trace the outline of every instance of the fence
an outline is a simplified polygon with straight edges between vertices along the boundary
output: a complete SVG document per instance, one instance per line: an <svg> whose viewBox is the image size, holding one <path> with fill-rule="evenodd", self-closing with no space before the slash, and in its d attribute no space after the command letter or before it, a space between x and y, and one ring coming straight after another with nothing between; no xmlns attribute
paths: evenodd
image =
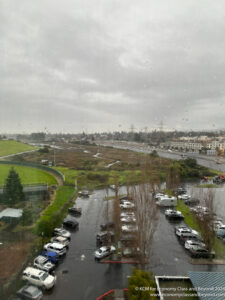
<svg viewBox="0 0 225 300"><path fill-rule="evenodd" d="M7 161L0 161L0 164L11 165L25 166L28 167L37 168L48 172L53 174L55 176L60 177L60 178L64 183L65 179L65 178L63 174L59 171L43 165L33 163L23 162Z"/></svg>

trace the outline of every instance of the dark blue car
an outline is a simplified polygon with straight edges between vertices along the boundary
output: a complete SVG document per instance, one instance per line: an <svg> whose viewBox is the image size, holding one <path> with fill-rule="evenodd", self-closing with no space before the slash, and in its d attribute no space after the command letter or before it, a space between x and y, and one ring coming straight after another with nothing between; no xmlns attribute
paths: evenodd
<svg viewBox="0 0 225 300"><path fill-rule="evenodd" d="M39 254L46 257L47 257L49 261L55 264L57 264L59 261L59 255L57 253L49 251L43 251Z"/></svg>

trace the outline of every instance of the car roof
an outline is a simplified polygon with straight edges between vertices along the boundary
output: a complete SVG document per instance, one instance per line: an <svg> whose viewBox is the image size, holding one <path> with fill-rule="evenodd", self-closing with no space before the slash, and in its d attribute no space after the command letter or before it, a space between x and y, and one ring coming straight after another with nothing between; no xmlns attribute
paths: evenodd
<svg viewBox="0 0 225 300"><path fill-rule="evenodd" d="M26 285L23 290L31 294L32 294L37 291L37 290L41 292L36 286L30 285Z"/></svg>
<svg viewBox="0 0 225 300"><path fill-rule="evenodd" d="M59 243L55 242L51 243L46 244L49 245L50 245L55 248L61 249L65 247L65 246Z"/></svg>
<svg viewBox="0 0 225 300"><path fill-rule="evenodd" d="M38 256L34 259L40 261L38 262L43 262L47 260L48 260L45 256L41 255Z"/></svg>
<svg viewBox="0 0 225 300"><path fill-rule="evenodd" d="M42 271L42 270L31 267L27 267L24 271L24 273L33 274L38 275L36 276L41 276L43 274L47 272Z"/></svg>
<svg viewBox="0 0 225 300"><path fill-rule="evenodd" d="M51 257L55 256L59 256L55 253L56 252L50 251L45 250L41 252L41 254L46 255Z"/></svg>

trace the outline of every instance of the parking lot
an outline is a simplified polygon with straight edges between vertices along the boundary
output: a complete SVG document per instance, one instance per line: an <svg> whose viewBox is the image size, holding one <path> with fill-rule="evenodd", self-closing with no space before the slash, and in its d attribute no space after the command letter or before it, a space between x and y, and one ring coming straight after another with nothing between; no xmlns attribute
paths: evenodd
<svg viewBox="0 0 225 300"><path fill-rule="evenodd" d="M104 264L96 262L94 256L94 252L96 249L96 235L99 230L101 223L104 223L104 213L107 202L102 199L106 196L106 190L97 190L88 198L77 198L76 203L77 207L82 207L82 215L77 219L79 223L79 230L72 232L70 247L66 256L56 269L57 281L56 286L49 292L45 293L44 299L60 300L83 299L96 299L97 297L105 292L114 288L123 288L127 286L127 276L131 274L132 265Z"/></svg>
<svg viewBox="0 0 225 300"><path fill-rule="evenodd" d="M132 265L128 264L103 264L95 261L94 256L94 252L96 249L96 234L99 230L101 223L104 223L105 209L108 202L102 199L107 195L105 190L97 190L88 198L77 198L76 203L77 207L82 207L82 216L76 219L79 221L79 230L72 232L70 247L66 256L56 270L57 280L56 286L49 292L45 293L44 299L54 300L69 299L94 299L105 292L114 288L123 288L127 287L127 276L131 274ZM150 258L150 264L145 267L157 275L173 275L186 276L188 271L225 271L225 265L195 265L191 263L191 259L188 253L179 242L174 232L174 227L182 222L176 223L168 221L165 217L163 208L159 212L159 221L153 244L153 254ZM108 200L109 208L111 204L112 200ZM113 195L113 191L109 191L109 195Z"/></svg>

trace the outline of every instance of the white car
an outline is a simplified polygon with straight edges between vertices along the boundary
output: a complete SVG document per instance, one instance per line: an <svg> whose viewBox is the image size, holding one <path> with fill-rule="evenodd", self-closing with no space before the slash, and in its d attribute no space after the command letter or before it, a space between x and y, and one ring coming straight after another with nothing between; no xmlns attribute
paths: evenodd
<svg viewBox="0 0 225 300"><path fill-rule="evenodd" d="M66 246L63 245L59 243L57 243L53 242L55 243L49 243L45 245L44 244L44 249L47 251L51 251L56 253L60 256L64 256L62 255L66 254L67 250Z"/></svg>
<svg viewBox="0 0 225 300"><path fill-rule="evenodd" d="M190 249L195 250L201 249L206 247L207 246L203 243L199 241L195 240L186 240L184 245L185 249L190 250Z"/></svg>
<svg viewBox="0 0 225 300"><path fill-rule="evenodd" d="M170 219L184 219L184 217L180 211L178 211L171 209L167 209L165 212L165 216Z"/></svg>
<svg viewBox="0 0 225 300"><path fill-rule="evenodd" d="M43 288L44 289L50 289L55 285L56 281L56 276L53 276L46 272L32 267L27 267L23 272L22 279L27 281L32 284Z"/></svg>
<svg viewBox="0 0 225 300"><path fill-rule="evenodd" d="M135 217L135 213L130 211L125 211L127 212L122 212L120 215L121 218L126 217Z"/></svg>
<svg viewBox="0 0 225 300"><path fill-rule="evenodd" d="M110 255L114 253L115 253L116 249L115 247L111 245L112 246L104 246L95 251L95 257L96 259L100 259Z"/></svg>
<svg viewBox="0 0 225 300"><path fill-rule="evenodd" d="M158 193L155 195L155 199L159 200L158 199L158 198L167 196L163 193Z"/></svg>
<svg viewBox="0 0 225 300"><path fill-rule="evenodd" d="M123 217L120 219L122 223L136 223L136 218L132 216L125 216L127 217Z"/></svg>
<svg viewBox="0 0 225 300"><path fill-rule="evenodd" d="M127 233L137 232L138 231L138 227L135 225L123 225L121 229L122 229L122 232Z"/></svg>
<svg viewBox="0 0 225 300"><path fill-rule="evenodd" d="M135 206L132 202L126 201L125 200L123 204L120 204L120 207L126 209L130 208L134 208Z"/></svg>
<svg viewBox="0 0 225 300"><path fill-rule="evenodd" d="M198 238L196 237L200 237L199 233L196 231L189 228L180 228L175 231L177 232L175 232L178 237L188 237L192 236Z"/></svg>
<svg viewBox="0 0 225 300"><path fill-rule="evenodd" d="M178 198L181 200L190 200L191 196L187 194L181 194L183 195L178 195Z"/></svg>
<svg viewBox="0 0 225 300"><path fill-rule="evenodd" d="M222 227L224 226L225 228L225 226L221 221L217 220L216 220L212 222L213 224L213 230L216 231Z"/></svg>
<svg viewBox="0 0 225 300"><path fill-rule="evenodd" d="M39 269L47 272L51 272L55 267L55 264L51 263L48 259L47 257L40 255L39 256L35 258L33 263L34 267L38 268Z"/></svg>
<svg viewBox="0 0 225 300"><path fill-rule="evenodd" d="M53 232L54 234L55 235L65 237L70 240L71 238L71 233L63 228L55 228Z"/></svg>
<svg viewBox="0 0 225 300"><path fill-rule="evenodd" d="M70 243L68 239L64 237L60 236L58 236L51 238L50 242L51 241L53 244L54 242L59 243L67 247L68 249L69 247L69 243Z"/></svg>

